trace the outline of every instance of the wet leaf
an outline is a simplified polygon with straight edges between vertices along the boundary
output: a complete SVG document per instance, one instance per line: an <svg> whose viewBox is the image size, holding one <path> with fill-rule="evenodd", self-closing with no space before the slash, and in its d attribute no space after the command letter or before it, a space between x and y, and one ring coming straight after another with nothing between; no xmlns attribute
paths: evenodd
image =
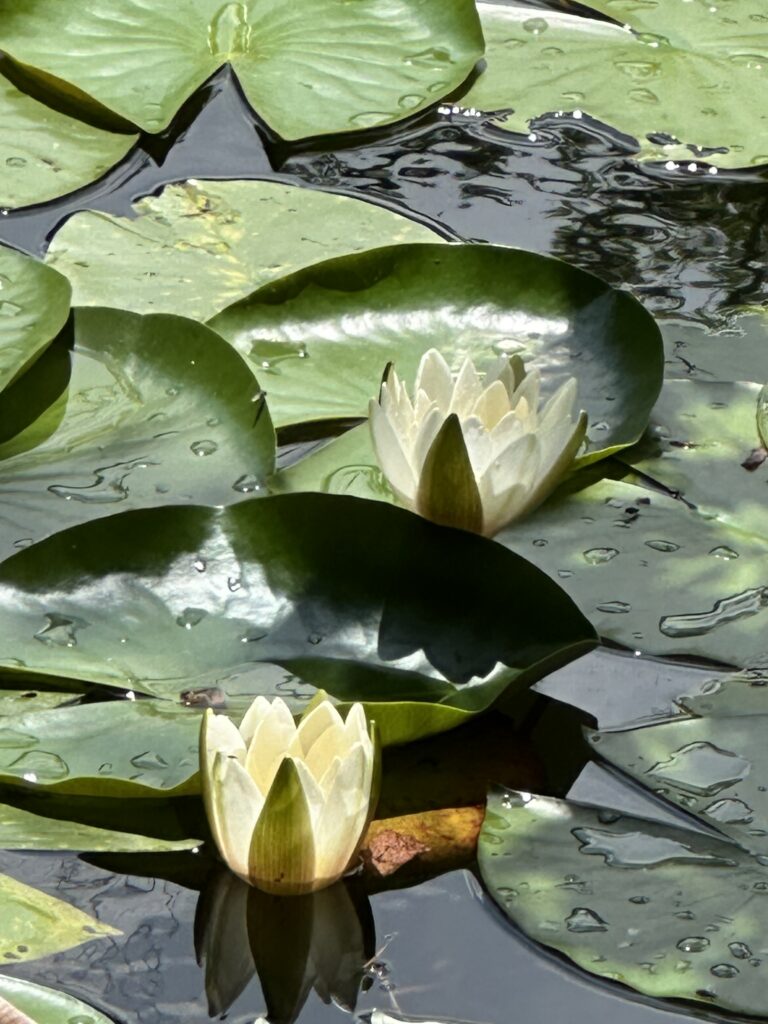
<svg viewBox="0 0 768 1024"><path fill-rule="evenodd" d="M629 0L591 0L588 6L616 20L619 25L553 11L533 12L528 8L479 3L485 37L487 69L462 99L464 105L499 114L498 123L504 130L528 133L532 119L546 113L579 110L637 139L641 160L703 160L717 167L744 167L768 163L765 141L768 53L768 25L761 0L743 0L738 4L711 4L702 0L685 4L653 0L639 4Z"/></svg>
<svg viewBox="0 0 768 1024"><path fill-rule="evenodd" d="M768 933L768 870L735 845L694 832L566 801L499 789L490 794L478 851L481 874L489 890L506 915L531 938L562 953L590 973L624 983L650 996L691 1000L750 1015L766 1015L763 951Z"/></svg>
<svg viewBox="0 0 768 1024"><path fill-rule="evenodd" d="M76 305L110 305L143 313L166 312L206 320L269 281L291 273L319 259L390 243L439 241L433 230L384 208L356 199L275 182L253 181L194 181L168 186L157 196L147 196L134 203L135 218L121 217L89 210L69 218L55 235L45 258L72 282Z"/></svg>
<svg viewBox="0 0 768 1024"><path fill-rule="evenodd" d="M0 527L0 555L5 556L64 526L103 516L122 508L195 501L217 504L238 501L262 488L274 465L274 434L256 382L239 355L208 329L184 318L161 315L143 317L115 310L91 309L76 312L71 373L66 352L51 352L51 358L63 357L67 374L61 395L36 420L0 448L0 484L4 496ZM60 625L54 614L46 642L56 643ZM28 390L31 402L36 384L25 379L13 387ZM39 372L51 372L43 361ZM191 600L187 615L195 617Z"/></svg>
<svg viewBox="0 0 768 1024"><path fill-rule="evenodd" d="M30 365L36 360L63 327L69 312L71 289L64 277L31 257L4 246L0 246L0 390L4 389Z"/></svg>
<svg viewBox="0 0 768 1024"><path fill-rule="evenodd" d="M0 976L0 997L6 1000L36 1024L71 1024L74 1020L81 1024L112 1024L111 1020L80 1000L68 994L18 978Z"/></svg>
<svg viewBox="0 0 768 1024"><path fill-rule="evenodd" d="M661 385L663 356L660 334L650 315L630 296L563 262L525 251L485 245L436 246L427 244L388 247L317 264L262 288L213 319L210 325L234 344L258 370L270 398L270 408L277 424L366 416L370 398L376 396L386 363L393 361L401 378L412 382L421 355L432 346L438 348L456 371L466 355L488 364L503 354L520 353L530 365L541 369L547 394L573 374L580 384L577 405L589 410L588 462L635 441L642 432Z"/></svg>
<svg viewBox="0 0 768 1024"><path fill-rule="evenodd" d="M676 804L752 852L768 858L768 777L764 774L766 717L755 709L751 715L692 718L632 730L588 732L587 738L597 753L667 800Z"/></svg>
<svg viewBox="0 0 768 1024"><path fill-rule="evenodd" d="M289 7L264 1L191 0L182 7L152 4L144 0L109 0L96 10L86 6L64 10L58 0L32 0L21 8L12 0L0 2L0 46L33 77L56 78L59 91L88 107L93 101L149 132L160 132L191 93L224 64L231 63L249 101L272 129L286 139L363 129L397 121L438 100L463 82L483 53L483 38L472 0L455 0L449 6L435 0L382 0L342 5L333 0L295 0Z"/></svg>
<svg viewBox="0 0 768 1024"><path fill-rule="evenodd" d="M136 142L137 134L117 134L96 128L60 113L20 91L7 79L0 74L0 105L3 115L0 125L0 207L13 208L37 204L59 197L91 183L124 157Z"/></svg>
<svg viewBox="0 0 768 1024"><path fill-rule="evenodd" d="M20 672L83 679L173 697L206 674L223 676L260 663L275 663L342 701L393 702L402 736L407 736L410 714L399 702L424 703L424 717L414 716L417 736L446 727L445 710L473 713L486 708L508 686L523 687L548 670L587 651L594 642L589 625L556 584L521 559L488 540L431 524L407 512L378 503L326 495L285 495L252 500L222 510L176 506L121 514L73 528L23 551L0 565L0 663Z"/></svg>
<svg viewBox="0 0 768 1024"><path fill-rule="evenodd" d="M117 930L101 923L66 903L5 875L0 875L0 956L7 965L38 959L75 947L100 937L122 934Z"/></svg>

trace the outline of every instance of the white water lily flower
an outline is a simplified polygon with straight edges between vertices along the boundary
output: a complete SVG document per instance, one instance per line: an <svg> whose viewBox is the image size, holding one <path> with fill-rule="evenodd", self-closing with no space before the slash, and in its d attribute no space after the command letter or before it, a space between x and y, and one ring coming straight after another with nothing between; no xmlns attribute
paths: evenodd
<svg viewBox="0 0 768 1024"><path fill-rule="evenodd" d="M200 752L203 794L210 827L220 854L232 871L245 881L265 891L282 894L308 893L332 884L348 869L368 823L377 750L361 704L353 705L344 721L329 699L320 700L296 725L286 704L279 697L272 702L258 696L246 713L239 730L229 718L207 711L202 722Z"/></svg>
<svg viewBox="0 0 768 1024"><path fill-rule="evenodd" d="M379 465L398 499L406 507L435 522L491 536L537 507L568 472L586 436L587 413L574 414L577 390L576 378L569 378L542 407L540 400L540 373L534 370L527 374L520 356L498 360L484 376L479 373L470 359L465 360L455 380L447 363L437 350L431 349L422 356L416 375L413 400L393 369L385 375L378 401L372 399L369 410L372 439Z"/></svg>

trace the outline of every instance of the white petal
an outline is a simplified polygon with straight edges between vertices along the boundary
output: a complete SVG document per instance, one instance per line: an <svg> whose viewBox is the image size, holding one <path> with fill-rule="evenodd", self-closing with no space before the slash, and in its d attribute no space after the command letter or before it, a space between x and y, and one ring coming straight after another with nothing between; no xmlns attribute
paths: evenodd
<svg viewBox="0 0 768 1024"><path fill-rule="evenodd" d="M206 723L204 731L206 767L210 773L216 753L221 753L227 756L235 756L241 761L245 760L246 746L239 731L232 721L225 715L217 715L211 711L206 717Z"/></svg>
<svg viewBox="0 0 768 1024"><path fill-rule="evenodd" d="M542 431L546 431L556 424L562 421L572 422L578 387L576 379L571 377L556 391L543 408L540 418L540 427Z"/></svg>
<svg viewBox="0 0 768 1024"><path fill-rule="evenodd" d="M269 712L272 703L263 696L258 696L249 707L242 720L240 726L240 734L247 747L259 723Z"/></svg>
<svg viewBox="0 0 768 1024"><path fill-rule="evenodd" d="M502 529L519 518L525 506L529 493L528 488L523 484L515 484L510 488L492 498L484 509L483 534L487 537L493 537Z"/></svg>
<svg viewBox="0 0 768 1024"><path fill-rule="evenodd" d="M348 712L345 721L345 731L347 738L351 743L358 742L365 742L368 738L368 728L366 716L363 706L359 703L354 703Z"/></svg>
<svg viewBox="0 0 768 1024"><path fill-rule="evenodd" d="M546 499L552 491L568 472L571 467L585 436L587 421L586 413L582 412L555 460L539 474L535 485L529 494L525 505L520 514L527 515Z"/></svg>
<svg viewBox="0 0 768 1024"><path fill-rule="evenodd" d="M259 723L249 744L245 764L246 769L263 794L266 795L282 760L289 750L297 731L292 716L285 703L277 697L271 704L270 711Z"/></svg>
<svg viewBox="0 0 768 1024"><path fill-rule="evenodd" d="M445 420L443 413L435 406L420 425L414 442L413 453L413 464L416 475L420 476L428 453Z"/></svg>
<svg viewBox="0 0 768 1024"><path fill-rule="evenodd" d="M264 798L247 772L236 758L217 753L214 764L211 802L213 813L212 830L221 855L231 869L243 879L248 880L248 863L251 840L255 826L264 803Z"/></svg>
<svg viewBox="0 0 768 1024"><path fill-rule="evenodd" d="M291 751L292 756L304 758L311 747L327 728L334 726L343 726L343 720L336 708L329 700L323 700L300 720L296 736Z"/></svg>
<svg viewBox="0 0 768 1024"><path fill-rule="evenodd" d="M315 845L317 857L316 872L319 879L335 879L344 872L361 838L361 833L366 824L371 788L365 789L366 769L366 758L362 745L356 744L342 763L329 793L315 833Z"/></svg>
<svg viewBox="0 0 768 1024"><path fill-rule="evenodd" d="M462 432L470 461L476 480L480 479L487 470L494 455L494 449L491 437L479 419L473 417L462 422Z"/></svg>
<svg viewBox="0 0 768 1024"><path fill-rule="evenodd" d="M454 387L450 405L450 412L455 412L461 420L468 418L471 414L475 404L482 392L482 384L479 376L471 360L465 359L460 370Z"/></svg>
<svg viewBox="0 0 768 1024"><path fill-rule="evenodd" d="M325 796L322 789L311 773L306 764L299 759L293 758L309 808L312 825L314 832L321 816L325 805Z"/></svg>
<svg viewBox="0 0 768 1024"><path fill-rule="evenodd" d="M453 388L453 380L449 366L440 352L433 348L427 351L421 358L415 379L414 394L418 395L419 391L424 391L429 398L436 403L445 415L450 405Z"/></svg>
<svg viewBox="0 0 768 1024"><path fill-rule="evenodd" d="M400 383L393 372L393 379L382 385L380 406L404 445L413 433L415 425L415 414L406 387Z"/></svg>
<svg viewBox="0 0 768 1024"><path fill-rule="evenodd" d="M524 400L526 404L526 418L533 418L533 423L531 428L535 428L535 424L538 419L538 408L540 400L540 393L541 379L539 370L529 372L514 393L511 400L511 404L514 409ZM519 415L523 417L522 408Z"/></svg>
<svg viewBox="0 0 768 1024"><path fill-rule="evenodd" d="M403 504L410 508L414 506L417 488L416 478L410 460L406 454L402 443L391 423L377 403L371 402L369 409L369 421L374 451L379 465L391 487Z"/></svg>
<svg viewBox="0 0 768 1024"><path fill-rule="evenodd" d="M486 429L492 430L510 410L510 404L509 397L503 383L497 380L485 389L476 402L472 411L472 415L478 417L482 422Z"/></svg>
<svg viewBox="0 0 768 1024"><path fill-rule="evenodd" d="M322 733L306 754L304 759L307 767L315 779L319 781L336 756L344 758L349 749L343 724L340 720L339 723L332 726Z"/></svg>

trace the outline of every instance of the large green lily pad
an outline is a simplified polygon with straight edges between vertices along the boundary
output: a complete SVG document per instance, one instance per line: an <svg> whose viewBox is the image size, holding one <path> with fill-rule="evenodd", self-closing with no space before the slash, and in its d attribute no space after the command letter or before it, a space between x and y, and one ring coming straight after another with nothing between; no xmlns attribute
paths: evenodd
<svg viewBox="0 0 768 1024"><path fill-rule="evenodd" d="M0 996L37 1024L71 1024L74 1020L82 1024L113 1024L109 1019L88 1005L70 995L21 979L4 976L0 976Z"/></svg>
<svg viewBox="0 0 768 1024"><path fill-rule="evenodd" d="M651 996L692 1000L749 1015L768 1015L764 974L768 967L762 953L768 941L768 870L737 846L699 833L570 802L499 789L491 793L478 851L481 874L493 897L509 918L531 938L564 954L588 972L625 984Z"/></svg>
<svg viewBox="0 0 768 1024"><path fill-rule="evenodd" d="M294 0L289 4L276 4L270 0L197 0L150 2L143 0L107 0L99 6L62 4L59 0L30 0L21 7L13 0L2 0L0 7L0 46L29 73L55 86L72 100L94 101L149 132L162 131L189 95L223 65L231 63L249 101L270 127L286 139L356 130L397 121L435 102L461 84L483 53L483 37L473 0L356 0L352 4L331 0Z"/></svg>
<svg viewBox="0 0 768 1024"><path fill-rule="evenodd" d="M461 101L486 112L500 111L499 125L508 131L528 133L531 119L547 113L579 110L637 139L641 160L689 159L701 154L712 165L731 168L768 164L766 132L768 125L768 25L762 0L668 2L663 0L591 0L589 6L621 22L616 24L560 13L484 3L479 4L485 37L487 68Z"/></svg>
<svg viewBox="0 0 768 1024"><path fill-rule="evenodd" d="M120 935L119 931L94 919L64 902L5 875L0 875L0 956L6 964L34 960L69 949L103 936Z"/></svg>
<svg viewBox="0 0 768 1024"><path fill-rule="evenodd" d="M0 75L0 183L0 207L12 208L41 203L58 197L91 183L124 157L136 142L137 134L118 134L96 128L58 112L20 91L7 79Z"/></svg>
<svg viewBox="0 0 768 1024"><path fill-rule="evenodd" d="M177 506L126 513L73 528L18 553L0 566L0 663L18 672L89 680L173 697L201 677L227 674L253 663L275 663L343 701L414 701L473 712L485 709L505 688L526 685L544 672L585 652L595 643L591 627L557 585L525 561L488 540L433 525L401 509L345 497L306 494L266 497L219 509ZM416 715L420 735L428 731ZM432 731L447 727L442 717Z"/></svg>
<svg viewBox="0 0 768 1024"><path fill-rule="evenodd" d="M768 794L765 783L766 758L764 737L768 718L765 713L724 717L722 713L714 717L694 718L652 725L641 729L589 732L587 737L597 753L664 798L682 807L753 853L768 856Z"/></svg>
<svg viewBox="0 0 768 1024"><path fill-rule="evenodd" d="M730 316L727 329L709 330L702 324L688 320L666 320L660 322L667 355L665 376L669 378L698 379L704 381L768 381L768 318L763 314L752 311Z"/></svg>
<svg viewBox="0 0 768 1024"><path fill-rule="evenodd" d="M551 391L570 374L579 380L579 404L590 413L588 462L633 442L642 433L661 384L663 365L662 339L652 318L634 298L556 259L506 247L471 245L423 245L394 246L320 263L265 286L213 319L210 324L237 347L258 370L270 395L270 409L277 425L316 420L365 416L387 362L393 361L401 378L413 379L421 354L436 346L457 369L465 355L489 362L500 354L518 352L543 371L545 391Z"/></svg>
<svg viewBox="0 0 768 1024"><path fill-rule="evenodd" d="M69 218L55 235L45 258L71 281L77 306L110 305L143 313L156 312L176 313L204 321L269 281L291 273L320 259L390 243L438 241L434 232L419 223L363 200L276 182L248 181L192 181L167 187L157 196L147 196L134 203L135 217L127 218L89 210Z"/></svg>
<svg viewBox="0 0 768 1024"><path fill-rule="evenodd" d="M766 516L766 486L768 482L768 458L757 420L765 415L766 404L759 384L744 382L735 383L695 380L681 381L667 381L652 414L646 438L632 450L622 453L623 459L693 504L706 516L715 517L726 526L764 538L768 537L768 520ZM730 546L738 552L740 537L734 532Z"/></svg>
<svg viewBox="0 0 768 1024"><path fill-rule="evenodd" d="M71 289L65 277L31 257L4 246L0 246L0 390L4 389L39 356L63 327L69 312Z"/></svg>
<svg viewBox="0 0 768 1024"><path fill-rule="evenodd" d="M114 310L87 309L76 312L71 375L67 388L31 425L0 447L0 486L4 495L0 523L0 550L4 556L69 524L81 522L124 508L192 501L221 504L239 500L263 486L274 465L274 433L258 385L245 363L224 341L204 326L180 317L157 315L144 317ZM15 387L23 391L18 417L35 398L37 384L24 378ZM41 374L50 373L50 367L41 361Z"/></svg>

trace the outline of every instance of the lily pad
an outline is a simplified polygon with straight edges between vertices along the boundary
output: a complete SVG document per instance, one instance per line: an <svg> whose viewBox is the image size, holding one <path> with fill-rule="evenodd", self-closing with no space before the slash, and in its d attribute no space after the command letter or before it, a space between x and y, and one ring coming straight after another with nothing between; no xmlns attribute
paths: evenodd
<svg viewBox="0 0 768 1024"><path fill-rule="evenodd" d="M275 663L343 701L413 701L472 712L483 710L505 689L527 685L540 675L588 650L594 642L593 630L560 588L526 561L482 538L435 526L401 509L343 497L307 494L266 497L221 509L176 506L126 513L73 528L18 553L0 566L0 663L20 672L83 679L169 697L207 673L226 674L253 663Z"/></svg>
<svg viewBox="0 0 768 1024"><path fill-rule="evenodd" d="M768 720L766 713L732 717L702 717L652 725L641 729L587 732L587 739L598 754L665 799L683 808L751 852L768 859L768 792L765 782L765 731Z"/></svg>
<svg viewBox="0 0 768 1024"><path fill-rule="evenodd" d="M666 377L709 381L768 381L768 318L753 311L729 317L728 329L710 332L703 324L688 320L668 320L660 322L667 354Z"/></svg>
<svg viewBox="0 0 768 1024"><path fill-rule="evenodd" d="M249 101L270 127L285 139L356 130L396 122L438 100L461 84L483 53L483 37L473 0L370 0L341 5L337 0L295 0L288 5L262 0L227 2L220 0L190 0L181 6L149 4L144 0L109 0L98 7L64 8L58 0L31 0L21 8L12 0L2 0L0 7L0 45L28 74L54 85L72 100L92 100L150 133L161 131L192 92L224 64L231 63Z"/></svg>
<svg viewBox="0 0 768 1024"><path fill-rule="evenodd" d="M5 803L0 805L0 850L24 850L92 852L136 853L163 853L193 849L201 842L195 839L167 840L144 835L92 826L78 822L54 818Z"/></svg>
<svg viewBox="0 0 768 1024"><path fill-rule="evenodd" d="M121 934L118 930L101 923L64 902L5 875L0 875L0 954L6 964L34 960L72 948L100 937Z"/></svg>
<svg viewBox="0 0 768 1024"><path fill-rule="evenodd" d="M683 4L654 0L590 0L590 7L622 23L615 24L557 12L532 12L530 8L479 3L486 44L487 69L462 99L464 105L499 114L498 124L507 131L528 133L532 119L545 113L579 110L637 139L640 159L661 161L701 157L714 166L733 168L768 164L765 136L768 123L768 30L762 0L745 0L715 5L703 0Z"/></svg>
<svg viewBox="0 0 768 1024"><path fill-rule="evenodd" d="M249 181L192 181L167 187L157 196L147 196L134 203L135 217L117 217L104 212L84 211L69 218L55 235L45 258L71 281L77 306L110 305L143 313L156 312L176 313L204 321L273 279L293 272L317 260L381 245L383 241L394 243L438 241L437 235L427 227L382 207L358 199L275 182Z"/></svg>
<svg viewBox="0 0 768 1024"><path fill-rule="evenodd" d="M25 690L11 690L3 688L0 692L0 717L9 717L34 711L49 710L68 704L77 703L80 695L74 693L59 691L45 691L29 688Z"/></svg>
<svg viewBox="0 0 768 1024"><path fill-rule="evenodd" d="M12 208L41 203L59 197L91 183L124 157L137 141L137 134L119 134L102 130L60 113L20 91L7 79L0 74L0 107L2 114L0 121L0 207Z"/></svg>
<svg viewBox="0 0 768 1024"><path fill-rule="evenodd" d="M768 940L768 869L733 844L695 832L566 801L497 789L491 793L478 851L481 874L495 900L511 920L534 940L557 950L590 973L622 983L650 996L691 1000L749 1015L766 1016L763 950Z"/></svg>
<svg viewBox="0 0 768 1024"><path fill-rule="evenodd" d="M690 380L666 382L653 412L646 437L632 450L622 453L622 458L634 467L681 495L708 517L715 517L723 524L765 539L768 535L766 516L766 486L768 482L768 454L758 425L766 407L759 384ZM735 533L731 547L739 549L739 537Z"/></svg>
<svg viewBox="0 0 768 1024"><path fill-rule="evenodd" d="M69 313L71 290L65 277L31 257L4 246L0 246L0 390L5 388L34 361L51 342L63 326Z"/></svg>
<svg viewBox="0 0 768 1024"><path fill-rule="evenodd" d="M759 620L767 614L764 589L768 584L765 566L765 541L744 533L739 534L687 507L683 502L658 492L615 480L584 486L578 474L531 516L499 534L497 539L556 578L590 619L600 635L646 655L700 657L737 667L756 663L768 649Z"/></svg>
<svg viewBox="0 0 768 1024"><path fill-rule="evenodd" d="M663 362L662 340L653 319L633 297L556 259L496 245L398 245L327 261L267 285L214 318L210 323L257 367L270 396L270 409L277 425L365 416L387 362L394 361L401 379L413 379L421 354L434 346L457 368L465 356L490 362L501 354L517 352L542 371L545 391L552 391L570 375L578 377L578 405L588 410L590 448L585 461L593 461L639 438L661 385Z"/></svg>
<svg viewBox="0 0 768 1024"><path fill-rule="evenodd" d="M70 380L62 394L34 423L0 447L0 486L4 494L0 525L0 552L4 555L68 525L108 514L120 508L195 501L214 504L238 501L261 488L274 465L274 433L256 381L236 352L208 328L180 317L157 315L144 317L114 310L86 309L76 313Z"/></svg>
<svg viewBox="0 0 768 1024"><path fill-rule="evenodd" d="M0 976L0 996L37 1024L71 1024L72 1020L87 1024L112 1024L111 1020L87 1004L65 993L18 978Z"/></svg>

